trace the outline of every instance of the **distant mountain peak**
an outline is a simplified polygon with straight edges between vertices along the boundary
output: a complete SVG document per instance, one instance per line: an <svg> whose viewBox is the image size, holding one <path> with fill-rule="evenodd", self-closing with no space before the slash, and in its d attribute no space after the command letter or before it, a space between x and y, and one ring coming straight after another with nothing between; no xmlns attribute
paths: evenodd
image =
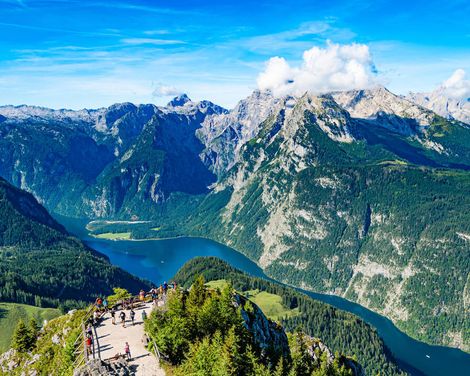
<svg viewBox="0 0 470 376"><path fill-rule="evenodd" d="M167 105L167 106L172 107L180 107L185 105L186 103L191 102L191 99L186 95L188 94L180 94L182 95L177 96L170 101Z"/></svg>
<svg viewBox="0 0 470 376"><path fill-rule="evenodd" d="M406 98L448 119L454 119L470 124L470 98L457 99L449 97L446 93L444 87L440 87L431 92L417 93L410 92Z"/></svg>

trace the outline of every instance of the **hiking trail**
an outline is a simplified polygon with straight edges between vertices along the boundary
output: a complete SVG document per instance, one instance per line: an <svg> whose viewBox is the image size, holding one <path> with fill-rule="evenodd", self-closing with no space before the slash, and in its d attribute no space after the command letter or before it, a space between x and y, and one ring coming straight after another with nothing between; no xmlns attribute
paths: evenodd
<svg viewBox="0 0 470 376"><path fill-rule="evenodd" d="M119 317L121 310L116 310L116 324L112 325L112 319L110 313L106 313L100 323L96 328L98 339L101 359L105 361L116 356L118 354L125 354L125 343L128 342L132 359L127 362L136 376L164 376L165 372L160 366L159 361L154 354L147 350L143 341L144 333L144 324L142 318L142 313L144 309L149 317L154 306L151 302L134 309L135 313L135 323L133 326L130 317L130 310L124 310L126 316L125 327L122 327L121 321ZM158 301L158 305L163 305L163 301Z"/></svg>

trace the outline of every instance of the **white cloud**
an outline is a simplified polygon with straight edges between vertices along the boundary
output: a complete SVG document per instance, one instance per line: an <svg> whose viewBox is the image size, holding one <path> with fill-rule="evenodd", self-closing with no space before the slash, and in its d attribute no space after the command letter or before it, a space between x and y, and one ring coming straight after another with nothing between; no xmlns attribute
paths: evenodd
<svg viewBox="0 0 470 376"><path fill-rule="evenodd" d="M159 85L153 92L153 96L157 97L168 96L175 96L179 95L183 93L184 92L180 90L173 86L163 85Z"/></svg>
<svg viewBox="0 0 470 376"><path fill-rule="evenodd" d="M329 42L325 48L315 47L303 52L303 63L299 67L291 66L283 57L273 57L267 62L265 70L258 77L257 82L260 90L271 90L276 96L289 95L301 95L307 91L315 93L321 93L339 90L360 89L370 87L376 83L374 66L368 46L361 44L338 45Z"/></svg>
<svg viewBox="0 0 470 376"><path fill-rule="evenodd" d="M466 72L462 69L457 69L449 78L442 83L442 87L446 95L452 98L459 99L467 99L470 95L470 80L466 79Z"/></svg>

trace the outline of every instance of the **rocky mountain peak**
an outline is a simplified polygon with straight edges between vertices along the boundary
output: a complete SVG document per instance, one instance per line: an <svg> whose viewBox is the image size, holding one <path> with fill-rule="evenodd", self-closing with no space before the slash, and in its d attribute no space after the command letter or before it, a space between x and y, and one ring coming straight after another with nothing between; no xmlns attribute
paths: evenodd
<svg viewBox="0 0 470 376"><path fill-rule="evenodd" d="M186 94L182 94L173 98L167 105L169 107L180 107L185 105L189 102L191 102L191 100Z"/></svg>
<svg viewBox="0 0 470 376"><path fill-rule="evenodd" d="M442 86L431 92L425 93L416 93L410 92L406 98L448 119L453 119L461 121L470 125L470 98L457 99L449 97Z"/></svg>
<svg viewBox="0 0 470 376"><path fill-rule="evenodd" d="M334 100L342 107L349 112L352 117L361 119L374 120L377 125L405 135L413 135L420 129L425 128L431 124L434 118L434 114L425 108L401 96L394 94L381 85L371 89L346 91L332 93Z"/></svg>

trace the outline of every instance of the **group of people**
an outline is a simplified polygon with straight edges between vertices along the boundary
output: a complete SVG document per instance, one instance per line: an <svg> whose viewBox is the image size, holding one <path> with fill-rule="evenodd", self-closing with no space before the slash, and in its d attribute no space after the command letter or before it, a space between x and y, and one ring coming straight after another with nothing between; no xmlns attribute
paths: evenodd
<svg viewBox="0 0 470 376"><path fill-rule="evenodd" d="M121 321L121 325L126 328L126 320L127 316L124 308L123 308L120 313L118 317L119 317ZM112 319L112 324L116 326L116 315L117 311L114 307L109 311ZM131 305L129 315L132 325L135 325L135 313L133 305L132 307ZM147 318L147 314L145 310L146 309L144 309L141 314L143 323Z"/></svg>
<svg viewBox="0 0 470 376"><path fill-rule="evenodd" d="M166 296L169 289L173 290L177 290L177 285L175 281L170 284L169 285L166 281L158 287L152 287L152 288L149 293L150 293L152 300L156 306L158 304L157 303L160 298L164 298ZM145 293L144 292L144 297L142 298L144 301L145 297ZM141 290L141 295L143 291L144 290Z"/></svg>
<svg viewBox="0 0 470 376"><path fill-rule="evenodd" d="M101 311L107 312L108 310L108 302L106 298L103 298L99 297L95 300L95 304L96 310Z"/></svg>
<svg viewBox="0 0 470 376"><path fill-rule="evenodd" d="M150 295L153 303L156 306L159 300L165 298L169 290L176 290L177 286L176 282L169 284L166 281L158 287L153 287L148 293L141 289L137 298L131 298L120 301L121 309L119 315L115 305L109 308L109 304L106 298L97 297L94 305L95 307L92 318L89 322L86 331L86 336L85 341L88 355L92 355L93 337L92 325L96 327L105 315L105 314L109 312L112 320L112 324L116 326L116 318L118 317L123 328L126 328L126 321L127 317L126 310L129 310L129 316L131 324L135 326L135 318L136 314L135 309L138 304L146 301L148 295ZM129 343L125 341L124 351L126 358L130 360L131 356ZM147 313L145 309L141 313L142 320L144 323L147 318Z"/></svg>

